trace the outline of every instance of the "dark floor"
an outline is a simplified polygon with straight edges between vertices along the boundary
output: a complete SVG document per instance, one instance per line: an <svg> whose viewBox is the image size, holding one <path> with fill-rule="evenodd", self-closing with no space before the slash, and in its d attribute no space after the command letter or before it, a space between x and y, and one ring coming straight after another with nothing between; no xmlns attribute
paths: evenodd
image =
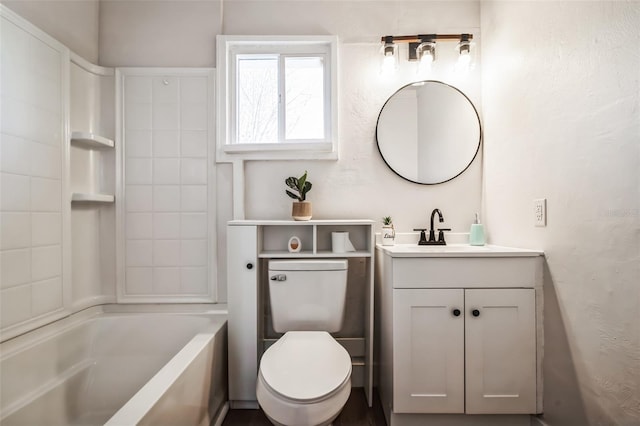
<svg viewBox="0 0 640 426"><path fill-rule="evenodd" d="M334 426L385 426L386 424L381 406L377 395L374 395L373 402L373 407L368 407L363 388L353 388L350 396L343 410L333 423ZM268 426L272 425L261 410L230 410L227 415L222 426L246 425Z"/></svg>

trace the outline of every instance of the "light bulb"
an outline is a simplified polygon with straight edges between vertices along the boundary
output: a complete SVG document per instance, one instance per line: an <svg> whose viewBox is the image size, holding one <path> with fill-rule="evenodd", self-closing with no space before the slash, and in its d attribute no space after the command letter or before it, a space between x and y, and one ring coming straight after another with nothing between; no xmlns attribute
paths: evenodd
<svg viewBox="0 0 640 426"><path fill-rule="evenodd" d="M381 65L381 74L391 74L397 68L398 64L398 45L389 40L382 46L381 51L382 58Z"/></svg>
<svg viewBox="0 0 640 426"><path fill-rule="evenodd" d="M471 61L471 57L470 53L468 50L461 52L458 59L458 64L461 66L467 67L469 66Z"/></svg>
<svg viewBox="0 0 640 426"><path fill-rule="evenodd" d="M457 64L457 69L468 71L471 67L472 58L471 51L471 42L466 39L462 39L456 47L459 53Z"/></svg>
<svg viewBox="0 0 640 426"><path fill-rule="evenodd" d="M395 70L397 62L394 55L387 55L383 57L381 70L383 74L391 73Z"/></svg>
<svg viewBox="0 0 640 426"><path fill-rule="evenodd" d="M427 41L420 44L416 49L416 55L419 61L417 70L419 74L426 73L430 72L432 64L435 59L435 41Z"/></svg>
<svg viewBox="0 0 640 426"><path fill-rule="evenodd" d="M434 58L432 53L427 51L428 52L424 52L419 62L418 67L418 71L421 72L429 72L431 69Z"/></svg>

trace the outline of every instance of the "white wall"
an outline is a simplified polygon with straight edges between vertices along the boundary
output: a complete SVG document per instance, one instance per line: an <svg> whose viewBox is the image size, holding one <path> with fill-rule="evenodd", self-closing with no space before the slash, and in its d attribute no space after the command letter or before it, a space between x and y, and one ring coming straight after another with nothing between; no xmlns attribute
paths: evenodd
<svg viewBox="0 0 640 426"><path fill-rule="evenodd" d="M400 231L427 224L427 211L439 206L455 231L465 230L480 202L481 157L460 177L444 185L425 187L403 181L385 167L375 148L375 119L385 99L415 75L405 66L394 80L382 81L377 73L377 40L384 34L474 31L482 24L483 102L480 106L480 85L476 81L454 82L483 110L485 139L485 198L487 225L490 242L545 249L548 265L545 287L545 419L550 425L638 424L639 407L640 271L640 123L639 2L483 2L405 1L225 1L224 32L228 34L339 34L341 41L341 159L337 162L252 162L247 165L247 217L288 218L290 201L284 194L283 178L308 169L315 185L311 195L316 217L372 217L392 214ZM219 1L100 1L100 61L105 66L214 66L216 34L221 32ZM91 61L96 59L95 1L42 2L4 1L8 5ZM218 221L221 231L231 215L231 166L218 164ZM532 198L548 198L549 227L532 227ZM224 233L220 233L219 249L224 263Z"/></svg>
<svg viewBox="0 0 640 426"><path fill-rule="evenodd" d="M0 334L6 339L61 317L68 306L70 277L69 264L69 210L66 180L67 152L65 148L67 111L66 98L66 69L68 65L68 49L1 7L0 36L2 47L0 60L2 80L0 92Z"/></svg>
<svg viewBox="0 0 640 426"><path fill-rule="evenodd" d="M485 122L485 205L489 240L493 243L545 249L548 267L545 283L545 340L544 385L545 421L550 425L635 425L640 423L640 246L640 23L640 2L482 2L483 106ZM534 228L532 199L545 197L548 201L548 227Z"/></svg>
<svg viewBox="0 0 640 426"><path fill-rule="evenodd" d="M159 303L171 303L216 302L215 259L215 215L211 214L211 208L215 206L213 186L215 173L209 154L213 152L213 95L215 78L210 70L194 70L186 71L121 69L118 76L121 87L122 135L122 145L118 149L118 161L122 161L125 175L117 196L119 200L120 228L115 231L124 238L117 255L120 260L118 283L118 302Z"/></svg>
<svg viewBox="0 0 640 426"><path fill-rule="evenodd" d="M0 0L4 4L21 16L29 21L45 32L64 44L74 52L93 63L98 63L98 30L99 0L84 0L80 1L74 0L61 1L31 0Z"/></svg>
<svg viewBox="0 0 640 426"><path fill-rule="evenodd" d="M215 37L220 31L220 2L216 0L170 0L166 1L100 0L100 35L99 39L100 51L100 64L104 66L211 67L215 66Z"/></svg>
<svg viewBox="0 0 640 426"><path fill-rule="evenodd" d="M415 65L403 60L398 75L384 80L379 74L379 41L381 36L435 32L471 32L479 36L479 2L415 1L251 1L237 0L224 2L224 21L220 23L220 4L216 1L171 1L155 2L114 0L101 2L100 23L100 65L120 66L213 66L215 38L222 28L225 34L303 35L337 34L340 39L339 133L341 142L339 161L252 161L245 164L246 195L246 218L290 219L291 199L285 195L284 179L289 176L299 176L307 169L314 186L309 198L314 202L314 218L370 218L378 220L387 215L392 215L399 232L428 226L428 214L436 207L444 211L445 224L459 232L467 232L474 213L480 209L481 187L481 156L477 157L473 164L463 175L451 182L434 186L421 186L403 180L386 167L376 148L375 129L377 116L386 99L404 84L416 80ZM220 300L226 300L225 277L226 221L232 218L231 166L217 165L219 279L222 284L219 293ZM441 61L441 69L435 68L432 78L444 80L459 87L480 107L479 66L466 78L451 74L452 63ZM453 51L455 43L442 46Z"/></svg>
<svg viewBox="0 0 640 426"><path fill-rule="evenodd" d="M228 34L337 34L340 40L339 115L340 159L336 162L286 161L266 162L249 162L246 166L246 217L251 218L290 218L291 201L284 193L284 179L289 176L300 176L306 169L314 186L308 197L313 202L314 218L369 218L378 220L387 215L393 216L397 231L403 232L428 226L428 215L436 206L444 212L445 224L459 232L467 232L475 211L480 208L481 171L479 158L459 179L441 185L423 186L405 181L388 169L377 150L375 136L376 121L381 108L388 97L406 83L417 80L415 64L406 62L406 51L402 50L400 71L389 79L379 74L379 41L381 36L435 32L479 32L479 2L351 1L233 1L225 4L224 30ZM443 68L432 77L449 81L459 86L479 105L479 77L477 70L464 80L454 80L456 76L441 62ZM455 50L453 44L442 44L441 49Z"/></svg>

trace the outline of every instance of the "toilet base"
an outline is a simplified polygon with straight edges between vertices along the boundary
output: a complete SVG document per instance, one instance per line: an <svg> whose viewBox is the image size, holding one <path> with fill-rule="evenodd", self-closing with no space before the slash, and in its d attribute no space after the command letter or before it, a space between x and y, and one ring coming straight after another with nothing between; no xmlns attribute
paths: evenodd
<svg viewBox="0 0 640 426"><path fill-rule="evenodd" d="M279 426L329 426L338 416L346 403L351 392L351 382L350 378L334 393L326 399L321 401L310 403L297 403L286 400L272 393L268 388L260 374L259 374L256 388L258 401L264 413L273 424Z"/></svg>
<svg viewBox="0 0 640 426"><path fill-rule="evenodd" d="M278 422L270 417L265 413L265 415L270 422L275 426L289 426L291 425L286 425ZM316 425L319 426L332 426L335 419L339 414L338 412L328 423L324 423L320 425Z"/></svg>

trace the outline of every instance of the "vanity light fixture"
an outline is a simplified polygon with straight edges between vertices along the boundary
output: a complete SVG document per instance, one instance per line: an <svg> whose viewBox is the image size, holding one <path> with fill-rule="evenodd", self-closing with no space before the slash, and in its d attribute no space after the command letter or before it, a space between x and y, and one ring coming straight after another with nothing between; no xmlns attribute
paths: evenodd
<svg viewBox="0 0 640 426"><path fill-rule="evenodd" d="M458 62L461 66L468 67L471 61L471 44L469 34L462 34L460 38L460 42L457 44L456 48L459 54Z"/></svg>
<svg viewBox="0 0 640 426"><path fill-rule="evenodd" d="M397 67L398 59L398 43L406 43L409 45L408 50L408 61L418 61L419 70L430 68L431 64L436 58L436 42L451 41L458 41L456 48L459 54L459 62L467 67L470 62L473 34L424 34L404 36L384 36L380 39L383 45L381 51L383 54L383 67L389 70ZM386 61L391 65L384 65Z"/></svg>
<svg viewBox="0 0 640 426"><path fill-rule="evenodd" d="M424 41L417 46L415 50L418 63L418 72L426 72L430 71L432 64L436 57L435 51L435 47L436 43L432 40L427 40L429 41Z"/></svg>
<svg viewBox="0 0 640 426"><path fill-rule="evenodd" d="M382 57L381 68L381 73L386 74L393 72L398 66L398 44L394 43L394 39L393 36L386 36L382 38L383 44L381 49Z"/></svg>

